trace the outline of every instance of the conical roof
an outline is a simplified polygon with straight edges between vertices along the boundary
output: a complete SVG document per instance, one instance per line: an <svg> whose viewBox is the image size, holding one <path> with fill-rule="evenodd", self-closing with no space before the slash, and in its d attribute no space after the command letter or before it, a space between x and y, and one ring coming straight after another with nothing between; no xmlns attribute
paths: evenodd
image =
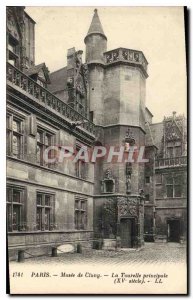
<svg viewBox="0 0 193 300"><path fill-rule="evenodd" d="M97 9L94 10L94 15L89 29L87 34L85 38L90 35L93 34L100 34L102 35L107 39L104 33L100 20L98 14Z"/></svg>

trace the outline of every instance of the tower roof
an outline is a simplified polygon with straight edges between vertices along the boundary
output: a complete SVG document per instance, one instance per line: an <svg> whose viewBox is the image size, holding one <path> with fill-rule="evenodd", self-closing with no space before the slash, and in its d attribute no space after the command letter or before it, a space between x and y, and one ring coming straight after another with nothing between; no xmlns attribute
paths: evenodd
<svg viewBox="0 0 193 300"><path fill-rule="evenodd" d="M86 39L89 35L94 34L98 34L102 35L105 39L107 39L104 33L100 20L98 14L97 9L94 10L94 15L89 29L87 34L85 38Z"/></svg>

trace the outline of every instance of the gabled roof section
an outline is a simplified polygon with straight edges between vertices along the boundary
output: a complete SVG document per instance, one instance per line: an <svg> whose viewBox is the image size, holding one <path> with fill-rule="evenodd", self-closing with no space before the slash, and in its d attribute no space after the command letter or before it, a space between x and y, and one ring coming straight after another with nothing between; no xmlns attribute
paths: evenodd
<svg viewBox="0 0 193 300"><path fill-rule="evenodd" d="M185 133L185 119L184 115L179 115L177 116L175 111L174 111L172 116L168 117L164 117L165 135L166 140L169 141L175 140L182 139L182 138Z"/></svg>
<svg viewBox="0 0 193 300"><path fill-rule="evenodd" d="M168 141L173 141L171 140L181 139L182 137L182 133L177 124L175 121L176 120L172 120L169 124L169 121L166 127L166 131L165 133L167 142Z"/></svg>
<svg viewBox="0 0 193 300"><path fill-rule="evenodd" d="M94 15L90 26L87 34L85 38L86 40L86 37L92 34L100 34L107 39L107 38L104 33L100 20L98 14L97 9L94 10Z"/></svg>
<svg viewBox="0 0 193 300"><path fill-rule="evenodd" d="M36 74L40 76L41 78L43 74L45 78L45 81L48 83L50 83L50 80L49 71L45 64L46 63L41 63L41 64L31 67L24 72L29 76L35 75Z"/></svg>

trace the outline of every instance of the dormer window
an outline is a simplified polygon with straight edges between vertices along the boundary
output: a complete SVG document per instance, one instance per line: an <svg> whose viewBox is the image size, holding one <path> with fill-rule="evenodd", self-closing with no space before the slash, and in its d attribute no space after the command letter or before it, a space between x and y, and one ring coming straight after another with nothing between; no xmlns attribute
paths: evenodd
<svg viewBox="0 0 193 300"><path fill-rule="evenodd" d="M50 83L49 72L48 68L46 67L45 63L43 63L38 65L30 67L29 69L25 71L26 75L27 75L33 79L35 81L41 86L45 88L48 86L46 85Z"/></svg>

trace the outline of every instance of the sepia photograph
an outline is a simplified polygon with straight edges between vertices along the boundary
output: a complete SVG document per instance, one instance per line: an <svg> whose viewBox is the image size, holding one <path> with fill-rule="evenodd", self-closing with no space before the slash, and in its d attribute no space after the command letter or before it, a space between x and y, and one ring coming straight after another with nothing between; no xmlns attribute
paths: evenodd
<svg viewBox="0 0 193 300"><path fill-rule="evenodd" d="M123 7L99 6L6 6L6 212L8 293L14 295L37 294L160 295L165 294L187 295L187 257L188 229L187 210L187 109L186 6L127 6Z"/></svg>

